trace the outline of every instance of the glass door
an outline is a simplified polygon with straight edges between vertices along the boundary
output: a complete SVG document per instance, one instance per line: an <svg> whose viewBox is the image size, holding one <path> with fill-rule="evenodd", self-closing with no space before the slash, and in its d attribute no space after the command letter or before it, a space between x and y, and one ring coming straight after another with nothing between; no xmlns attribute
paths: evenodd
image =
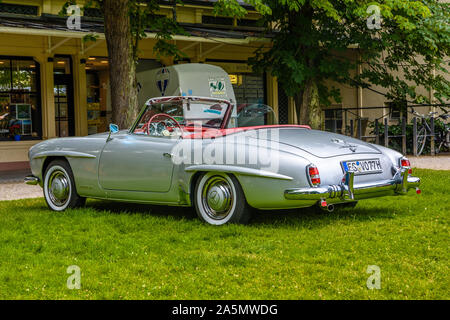
<svg viewBox="0 0 450 320"><path fill-rule="evenodd" d="M73 80L71 72L70 63L71 62L69 57L65 58L56 58L56 63L58 68L54 68L54 93L55 117L56 135L59 137L73 136L75 134L74 113L73 88Z"/></svg>

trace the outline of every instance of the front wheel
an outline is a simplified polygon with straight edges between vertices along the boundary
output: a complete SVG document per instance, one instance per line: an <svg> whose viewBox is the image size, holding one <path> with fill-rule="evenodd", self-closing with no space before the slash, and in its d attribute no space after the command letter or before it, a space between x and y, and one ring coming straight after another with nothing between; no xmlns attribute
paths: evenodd
<svg viewBox="0 0 450 320"><path fill-rule="evenodd" d="M55 211L62 211L68 208L75 208L84 205L86 199L78 195L76 188L72 171L69 164L63 160L55 160L50 163L45 172L44 177L44 183L43 187L45 200L49 208Z"/></svg>
<svg viewBox="0 0 450 320"><path fill-rule="evenodd" d="M238 180L233 176L223 173L210 172L204 174L199 178L194 191L194 203L197 213L201 220L213 225L222 225L228 223L238 223L243 224L247 223L250 218L250 208L246 201L245 196Z"/></svg>

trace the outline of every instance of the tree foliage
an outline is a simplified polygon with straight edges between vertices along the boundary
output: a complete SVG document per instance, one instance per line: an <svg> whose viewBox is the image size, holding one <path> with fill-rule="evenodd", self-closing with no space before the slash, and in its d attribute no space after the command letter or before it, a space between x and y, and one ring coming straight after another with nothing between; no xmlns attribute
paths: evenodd
<svg viewBox="0 0 450 320"><path fill-rule="evenodd" d="M167 55L175 58L180 58L181 54L174 43L170 42L172 35L184 32L177 24L176 19L171 19L163 15L158 15L160 8L158 0L87 0L82 9L93 8L100 9L103 14L105 30L105 36L108 50L111 96L111 101L113 121L122 128L128 127L137 116L139 106L137 96L136 64L138 63L139 49L139 42L146 37L149 31L156 33L156 42L153 49L157 56ZM61 13L66 15L67 7L77 3L73 0L64 3ZM96 41L96 37L91 34L84 36L84 41ZM176 5L177 1L172 4Z"/></svg>
<svg viewBox="0 0 450 320"><path fill-rule="evenodd" d="M330 84L330 80L335 82L352 86L372 89L375 85L386 88L387 99L396 100L407 100L420 103L429 101L428 96L418 94L420 86L434 90L434 97L442 102L450 97L449 81L444 77L448 72L448 61L450 38L448 19L449 15L449 5L435 0L412 1L400 0L371 1L361 0L254 0L255 8L265 8L261 12L266 23L269 27L267 31L273 38L273 46L269 49L261 47L250 61L256 70L268 70L278 78L280 84L289 96L298 96L298 104L311 102L311 97L305 100L303 95L310 86L316 86L321 105L327 105L333 101L340 102L341 98L339 90ZM218 2L216 12L229 14L238 2L234 0L223 0ZM373 28L375 9L379 8L381 17L380 28ZM242 7L234 14L243 15ZM226 2L229 10L221 10ZM308 124L308 119L298 119ZM351 54L349 48L353 48L355 54ZM306 104L300 108L309 108Z"/></svg>
<svg viewBox="0 0 450 320"><path fill-rule="evenodd" d="M183 53L177 49L176 45L170 42L174 34L185 34L184 30L177 24L175 20L164 15L158 14L160 7L159 1L155 0L123 0L128 2L129 12L129 17L131 28L133 54L136 62L139 54L139 42L147 36L146 31L152 30L156 35L156 43L153 49L155 53L158 57L165 56L170 56L179 59L184 57ZM84 11L91 8L99 9L104 11L104 0L86 0L80 10ZM60 14L65 15L69 6L78 4L76 0L69 0L64 3ZM84 38L84 41L97 41L96 37L91 34L87 34ZM174 5L182 1L176 0L172 4Z"/></svg>

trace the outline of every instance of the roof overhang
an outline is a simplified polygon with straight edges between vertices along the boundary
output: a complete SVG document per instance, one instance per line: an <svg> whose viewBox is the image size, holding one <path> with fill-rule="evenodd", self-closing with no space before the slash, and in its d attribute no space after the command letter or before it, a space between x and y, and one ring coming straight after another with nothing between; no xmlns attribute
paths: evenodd
<svg viewBox="0 0 450 320"><path fill-rule="evenodd" d="M0 33L14 34L25 35L46 36L81 39L87 35L92 35L99 39L105 39L105 35L103 33L57 30L28 28L8 27L0 26ZM179 41L189 41L209 43L217 43L243 45L253 42L270 43L271 39L252 37L246 37L242 39L230 38L221 38L207 37L195 36L173 35L171 39ZM156 33L146 32L146 37L151 39L156 37Z"/></svg>

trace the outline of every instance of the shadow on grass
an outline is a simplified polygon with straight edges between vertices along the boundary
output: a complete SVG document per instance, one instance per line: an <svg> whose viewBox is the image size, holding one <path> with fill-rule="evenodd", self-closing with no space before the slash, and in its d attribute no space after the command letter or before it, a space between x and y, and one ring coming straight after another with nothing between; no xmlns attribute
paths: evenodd
<svg viewBox="0 0 450 320"><path fill-rule="evenodd" d="M321 225L328 224L338 220L348 220L363 221L381 219L391 219L393 216L387 207L384 211L382 207L360 208L342 208L336 209L332 214L315 208L309 208L285 210L273 210L269 211L253 210L252 214L252 218L249 223L250 226L255 226L292 225L290 226L300 225L305 222ZM176 220L197 220L198 218L194 208L188 207L174 207L159 205L154 205L125 203L102 200L89 200L86 207L99 211L108 211L114 214L135 214L148 215L160 217L169 217Z"/></svg>
<svg viewBox="0 0 450 320"><path fill-rule="evenodd" d="M365 208L357 208L340 208L331 213L315 208L306 208L290 210L255 211L251 223L253 225L265 225L269 224L286 225L298 225L304 223L312 223L312 225L321 226L340 220L371 221L381 219L389 219L393 218L393 214L389 211L379 207Z"/></svg>
<svg viewBox="0 0 450 320"><path fill-rule="evenodd" d="M182 207L159 205L140 204L132 203L119 202L103 200L88 200L86 206L97 211L108 211L114 214L134 214L149 215L161 217L169 217L181 220L181 219L192 220L197 218L194 208L186 207Z"/></svg>
<svg viewBox="0 0 450 320"><path fill-rule="evenodd" d="M367 207L360 204L355 208L337 208L334 212L330 213L314 208L310 208L283 210L273 210L267 211L253 210L249 226L259 227L288 226L294 227L298 226L319 227L341 220L366 221L370 221L382 219L391 219L395 216L388 206L383 205ZM124 215L134 215L151 216L176 220L199 221L194 208L188 207L181 207L128 203L104 200L88 199L86 206L87 209L100 213ZM9 202L9 210L14 210L19 207L41 212L50 211L42 198L25 203L19 200Z"/></svg>

